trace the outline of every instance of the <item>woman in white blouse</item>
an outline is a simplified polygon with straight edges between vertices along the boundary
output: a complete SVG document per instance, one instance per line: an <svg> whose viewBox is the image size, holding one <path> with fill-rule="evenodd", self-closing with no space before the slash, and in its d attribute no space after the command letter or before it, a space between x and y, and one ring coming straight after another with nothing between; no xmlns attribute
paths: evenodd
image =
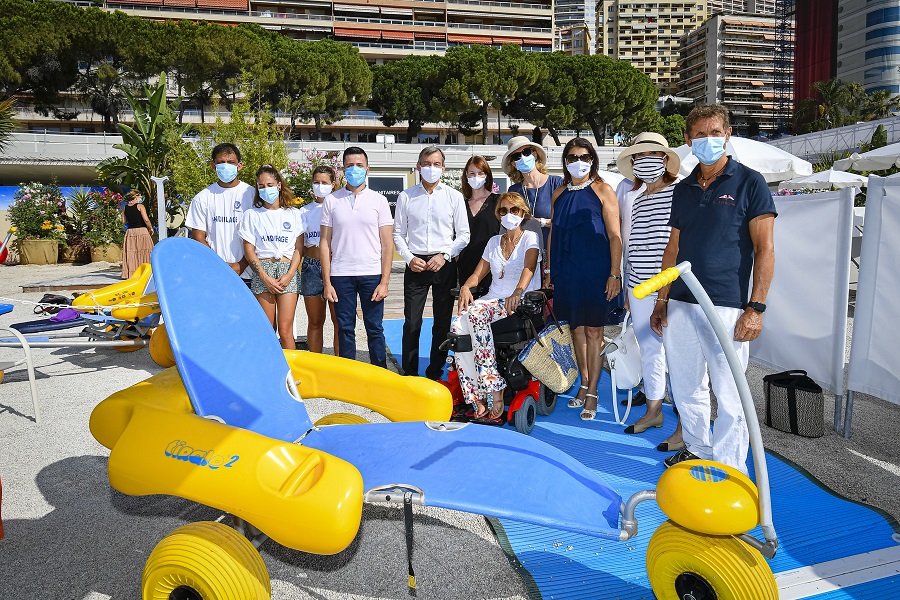
<svg viewBox="0 0 900 600"><path fill-rule="evenodd" d="M252 208L244 213L239 231L244 247L244 254L253 272L251 288L276 332L284 349L294 349L293 324L299 292L299 278L297 271L302 256L296 249L296 242L305 229L301 212L296 206L293 194L277 169L270 165L263 165L256 173L257 186Z"/></svg>
<svg viewBox="0 0 900 600"><path fill-rule="evenodd" d="M473 351L455 353L457 372L465 401L475 407L475 418L499 419L504 408L503 393L506 383L497 370L496 356L490 324L513 313L518 306L524 293L539 288L540 278L535 276L540 255L540 236L525 226L532 215L523 197L516 193L503 193L497 204L496 214L506 231L490 239L474 272L461 287L458 303L459 315L452 325L452 332L471 335ZM474 301L471 291L489 272L493 276L487 295Z"/></svg>
<svg viewBox="0 0 900 600"><path fill-rule="evenodd" d="M301 253L302 259L300 270L300 293L303 297L308 318L307 343L310 351L321 353L323 349L323 335L327 303L329 309L334 330L333 350L335 356L339 356L337 325L334 309L334 304L326 301L323 295L324 288L320 258L320 232L323 200L334 191L336 180L336 173L330 166L320 165L312 171L312 184L314 201L306 205L301 209L306 234L297 238L297 250Z"/></svg>

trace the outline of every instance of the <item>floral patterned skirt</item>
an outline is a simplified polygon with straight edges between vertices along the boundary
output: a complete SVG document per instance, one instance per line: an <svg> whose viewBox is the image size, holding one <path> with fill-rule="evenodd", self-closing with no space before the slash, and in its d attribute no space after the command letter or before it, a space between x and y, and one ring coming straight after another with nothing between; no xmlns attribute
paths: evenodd
<svg viewBox="0 0 900 600"><path fill-rule="evenodd" d="M490 325L495 321L508 316L503 299L477 300L465 311L458 316L452 325L452 331L458 334L471 336L473 349L471 352L456 352L454 356L459 380L465 402L475 405L476 400L480 400L492 408L492 392L504 390L507 384L498 371L492 331Z"/></svg>

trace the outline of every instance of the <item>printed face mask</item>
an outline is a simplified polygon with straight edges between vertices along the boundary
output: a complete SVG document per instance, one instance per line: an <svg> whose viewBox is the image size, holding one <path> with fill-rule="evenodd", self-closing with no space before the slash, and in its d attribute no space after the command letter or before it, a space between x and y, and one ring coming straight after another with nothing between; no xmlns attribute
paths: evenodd
<svg viewBox="0 0 900 600"><path fill-rule="evenodd" d="M573 178L581 178L585 176L590 172L591 168L591 164L583 161L577 161L573 163L569 163L566 167L568 171Z"/></svg>
<svg viewBox="0 0 900 600"><path fill-rule="evenodd" d="M270 186L272 187L259 188L258 190L259 194L263 201L269 204L273 204L279 197L280 191L277 186Z"/></svg>
<svg viewBox="0 0 900 600"><path fill-rule="evenodd" d="M482 188L486 182L486 177L468 177L467 180L468 183L473 190Z"/></svg>
<svg viewBox="0 0 900 600"><path fill-rule="evenodd" d="M333 192L333 185L329 184L313 184L313 191L315 196L319 198L325 198Z"/></svg>
<svg viewBox="0 0 900 600"><path fill-rule="evenodd" d="M507 213L501 217L501 225L508 230L513 230L517 228L521 223L524 217L510 213Z"/></svg>
<svg viewBox="0 0 900 600"><path fill-rule="evenodd" d="M354 165L345 169L345 177L348 184L352 187L357 187L363 184L366 180L367 170L362 167Z"/></svg>
<svg viewBox="0 0 900 600"><path fill-rule="evenodd" d="M646 183L652 183L660 179L665 172L665 165L663 157L655 156L645 156L635 159L633 165L634 175Z"/></svg>
<svg viewBox="0 0 900 600"><path fill-rule="evenodd" d="M237 166L229 163L218 163L215 167L218 179L224 183L230 183L237 177L238 171Z"/></svg>
<svg viewBox="0 0 900 600"><path fill-rule="evenodd" d="M443 172L443 168L434 166L422 166L420 169L420 174L423 180L429 183L429 184L433 184L439 181L441 177Z"/></svg>
<svg viewBox="0 0 900 600"><path fill-rule="evenodd" d="M530 156L523 156L518 159L515 163L517 170L521 173L527 173L531 171L535 168L535 156L533 152Z"/></svg>
<svg viewBox="0 0 900 600"><path fill-rule="evenodd" d="M691 146L692 152L701 163L708 165L714 164L725 152L726 137L711 137L699 138L692 140Z"/></svg>

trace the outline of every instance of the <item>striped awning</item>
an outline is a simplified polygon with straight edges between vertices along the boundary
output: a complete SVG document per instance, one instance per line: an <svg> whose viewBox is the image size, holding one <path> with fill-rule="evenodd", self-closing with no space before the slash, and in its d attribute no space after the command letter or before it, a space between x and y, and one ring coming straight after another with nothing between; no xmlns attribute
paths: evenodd
<svg viewBox="0 0 900 600"><path fill-rule="evenodd" d="M509 44L522 45L523 41L522 38L493 37L493 44Z"/></svg>
<svg viewBox="0 0 900 600"><path fill-rule="evenodd" d="M413 32L397 31L391 31L383 30L382 33L382 39L403 40L413 40Z"/></svg>
<svg viewBox="0 0 900 600"><path fill-rule="evenodd" d="M417 31L413 33L415 34L415 39L420 39L445 40L446 34L440 31Z"/></svg>
<svg viewBox="0 0 900 600"><path fill-rule="evenodd" d="M334 35L342 37L357 37L375 39L379 39L381 36L381 32L376 30L354 29L340 28L336 27L334 30Z"/></svg>
<svg viewBox="0 0 900 600"><path fill-rule="evenodd" d="M470 44L484 44L488 45L492 44L492 38L483 36L460 35L450 34L447 41L452 42Z"/></svg>
<svg viewBox="0 0 900 600"><path fill-rule="evenodd" d="M520 41L524 45L552 46L552 40L548 39L532 38L525 38Z"/></svg>

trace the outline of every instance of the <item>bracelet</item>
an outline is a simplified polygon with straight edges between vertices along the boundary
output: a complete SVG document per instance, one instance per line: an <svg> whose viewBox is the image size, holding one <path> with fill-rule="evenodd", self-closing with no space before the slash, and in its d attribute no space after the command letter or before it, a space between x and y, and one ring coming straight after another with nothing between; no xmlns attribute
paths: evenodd
<svg viewBox="0 0 900 600"><path fill-rule="evenodd" d="M610 275L609 277L617 280L622 281L622 276Z"/></svg>
<svg viewBox="0 0 900 600"><path fill-rule="evenodd" d="M549 268L545 268L544 270L543 268L543 274L546 275L550 275L550 270Z"/></svg>
<svg viewBox="0 0 900 600"><path fill-rule="evenodd" d="M657 297L656 301L658 302L662 302L667 303L669 299L667 298L665 298Z"/></svg>

